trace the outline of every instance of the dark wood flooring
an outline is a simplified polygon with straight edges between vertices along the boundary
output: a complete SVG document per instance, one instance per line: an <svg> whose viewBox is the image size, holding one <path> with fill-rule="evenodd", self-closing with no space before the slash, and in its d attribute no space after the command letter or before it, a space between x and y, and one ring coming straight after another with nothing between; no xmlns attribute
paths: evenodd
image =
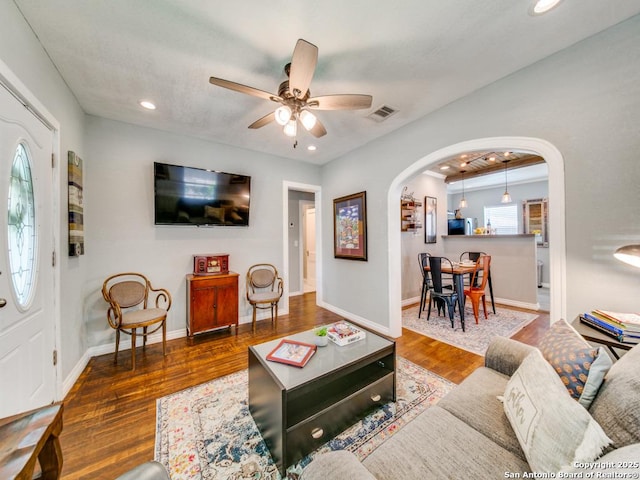
<svg viewBox="0 0 640 480"><path fill-rule="evenodd" d="M290 298L290 314L280 318L276 329L267 321L258 322L256 333L252 333L250 324L240 325L237 336L228 330L197 336L192 346L183 338L167 342L167 356L163 358L161 344L150 345L144 353L140 347L137 353L137 371L130 372L130 351L121 352L118 365L114 365L112 354L92 358L88 365L64 400L64 427L61 438L64 460L63 479L111 479L141 463L153 459L155 432L156 398L247 368L247 347L252 345L335 321L341 317L315 305L315 294L307 294ZM405 329L402 337L397 340L398 354L456 383L461 381L483 362L482 357L431 339ZM535 345L549 325L549 315L544 313L513 337L527 343Z"/></svg>

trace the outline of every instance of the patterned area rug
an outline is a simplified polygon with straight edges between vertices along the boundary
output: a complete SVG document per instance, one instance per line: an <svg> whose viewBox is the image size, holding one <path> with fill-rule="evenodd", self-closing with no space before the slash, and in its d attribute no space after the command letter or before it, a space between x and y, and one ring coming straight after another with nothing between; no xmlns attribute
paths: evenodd
<svg viewBox="0 0 640 480"><path fill-rule="evenodd" d="M462 331L459 314L454 314L454 328L452 328L448 315L439 317L436 309L432 307L431 318L427 323L427 306L419 319L418 315L419 305L414 306L403 310L403 327L434 339L483 356L493 336L500 336L509 338L537 318L536 314L500 308L496 307L496 314L493 314L490 304L488 304L488 319L484 320L484 315L480 306L479 324L476 324L472 309L469 304L465 310L465 332Z"/></svg>
<svg viewBox="0 0 640 480"><path fill-rule="evenodd" d="M281 478L249 412L247 402L248 371L245 370L157 399L157 413L155 459L164 464L168 469L172 480L198 479L208 480L219 479L277 479ZM287 470L287 479L297 479L302 470L317 453L340 449L348 449L362 460L387 439L420 413L435 403L455 385L403 358L397 356L397 401L382 407L348 429Z"/></svg>

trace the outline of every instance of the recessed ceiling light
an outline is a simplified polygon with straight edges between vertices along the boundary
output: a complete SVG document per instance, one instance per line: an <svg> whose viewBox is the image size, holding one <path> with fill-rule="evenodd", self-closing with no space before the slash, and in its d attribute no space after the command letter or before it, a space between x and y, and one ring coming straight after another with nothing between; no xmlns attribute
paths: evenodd
<svg viewBox="0 0 640 480"><path fill-rule="evenodd" d="M558 5L562 0L534 0L529 12L532 15L541 15L549 11Z"/></svg>
<svg viewBox="0 0 640 480"><path fill-rule="evenodd" d="M444 165L440 167L440 170L448 170L450 167L448 165Z"/></svg>
<svg viewBox="0 0 640 480"><path fill-rule="evenodd" d="M150 101L146 100L141 100L139 103L141 106L145 108L150 110L154 110L156 109L156 105Z"/></svg>
<svg viewBox="0 0 640 480"><path fill-rule="evenodd" d="M310 145L307 147L308 151L314 151L318 148L314 145Z"/></svg>
<svg viewBox="0 0 640 480"><path fill-rule="evenodd" d="M461 157L462 159L467 158L468 155L466 154L462 154Z"/></svg>
<svg viewBox="0 0 640 480"><path fill-rule="evenodd" d="M460 167L465 167L467 164L467 162L462 162L460 165Z"/></svg>
<svg viewBox="0 0 640 480"><path fill-rule="evenodd" d="M489 162L494 162L496 161L496 157L494 156L492 156L488 158Z"/></svg>

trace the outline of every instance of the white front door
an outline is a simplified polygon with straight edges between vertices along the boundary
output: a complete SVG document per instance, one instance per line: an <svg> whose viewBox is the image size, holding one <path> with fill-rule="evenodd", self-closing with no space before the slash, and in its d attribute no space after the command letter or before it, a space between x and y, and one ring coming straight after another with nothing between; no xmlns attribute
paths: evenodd
<svg viewBox="0 0 640 480"><path fill-rule="evenodd" d="M0 418L48 404L55 400L56 372L53 360L55 346L54 269L52 264L53 246L53 182L52 155L53 133L8 92L4 87L0 84L0 306Z"/></svg>

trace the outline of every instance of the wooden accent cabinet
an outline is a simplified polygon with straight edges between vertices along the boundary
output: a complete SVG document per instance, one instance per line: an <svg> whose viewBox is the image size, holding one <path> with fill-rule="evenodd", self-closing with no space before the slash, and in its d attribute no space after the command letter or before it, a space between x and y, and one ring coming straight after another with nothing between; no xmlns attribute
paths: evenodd
<svg viewBox="0 0 640 480"><path fill-rule="evenodd" d="M237 334L239 305L238 286L239 273L230 272L226 274L202 276L187 275L187 333L191 343L195 334L223 327L235 326Z"/></svg>

